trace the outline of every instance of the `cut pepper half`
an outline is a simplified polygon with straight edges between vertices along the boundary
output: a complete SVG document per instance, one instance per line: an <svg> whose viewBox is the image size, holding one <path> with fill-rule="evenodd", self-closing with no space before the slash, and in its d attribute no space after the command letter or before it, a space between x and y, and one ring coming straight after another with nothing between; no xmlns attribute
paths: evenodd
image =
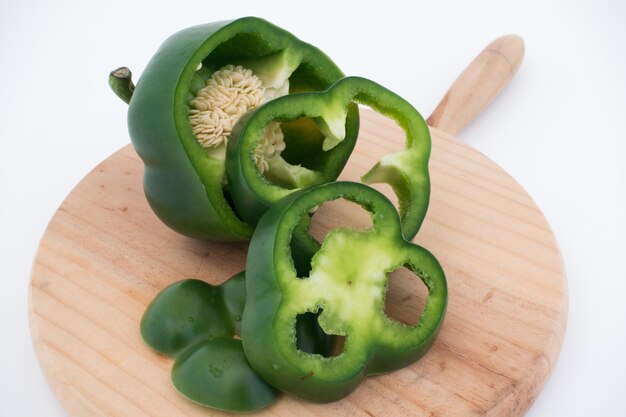
<svg viewBox="0 0 626 417"><path fill-rule="evenodd" d="M255 278L246 282L247 298L243 317L242 334L244 351L253 368L268 382L279 389L314 402L336 401L352 392L366 375L388 372L406 366L424 355L432 344L442 323L447 303L447 287L444 273L436 258L425 249L407 241L402 236L399 216L392 203L378 191L360 183L334 182L300 191L289 196L270 208L259 222L252 239L247 260L247 273ZM346 228L332 229L326 236L320 248L311 258L309 274L302 278L297 263L292 257L292 243L294 238L304 233L312 209L327 202L341 198L357 203L371 213L373 227L362 232ZM411 326L389 318L384 309L389 273L404 266L415 273L429 290L418 324ZM326 334L345 337L343 350L332 357L307 352L298 347L295 325L299 316L317 312L320 327Z"/></svg>
<svg viewBox="0 0 626 417"><path fill-rule="evenodd" d="M336 82L325 91L294 94L276 99L251 111L236 124L227 147L226 169L229 186L234 203L244 220L254 226L268 208L282 198L296 190L332 180L327 174L329 166L342 166L344 156L342 147L350 131L350 114L356 103L367 105L379 113L393 119L406 133L405 150L384 156L361 180L366 183L389 183L398 197L404 236L408 239L413 238L419 229L428 208L430 189L428 163L431 147L429 130L424 120L417 110L404 99L375 82L359 77L346 77ZM298 161L298 166L280 161L280 168L269 173L262 173L255 163L254 155L266 127L274 122L290 123L304 119L314 121L325 139L312 148L307 138L302 138L286 157Z"/></svg>
<svg viewBox="0 0 626 417"><path fill-rule="evenodd" d="M131 85L129 72L117 70L111 74L112 87L125 101L129 101L128 122L131 139L135 149L145 163L144 188L147 199L157 216L167 225L178 232L194 238L228 241L249 239L253 229L238 217L230 203L229 186L226 182L224 161L226 145L237 120L252 109L278 97L296 92L324 90L343 75L336 65L320 50L298 39L284 30L258 18L248 17L232 21L218 22L192 27L176 33L166 40L144 70L136 86ZM266 161L280 155L293 136L309 136L310 126L294 124L286 127L272 126L263 136L265 146L257 151L257 161L271 173L281 167L272 168ZM328 178L342 170L340 160L347 158L351 151L349 143L355 140L357 133L354 129L349 132L343 151L346 156L337 160L339 166L329 166ZM348 115L348 124L358 126L356 109Z"/></svg>

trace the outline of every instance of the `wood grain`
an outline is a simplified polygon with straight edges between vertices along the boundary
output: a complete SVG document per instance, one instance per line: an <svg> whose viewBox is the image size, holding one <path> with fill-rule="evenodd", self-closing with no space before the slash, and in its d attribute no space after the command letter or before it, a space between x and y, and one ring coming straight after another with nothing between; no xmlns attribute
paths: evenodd
<svg viewBox="0 0 626 417"><path fill-rule="evenodd" d="M498 38L485 47L481 52L458 77L452 85L428 120L428 124L451 134L455 135L480 114L492 101L509 82L521 64L525 51L523 39L516 35L506 35Z"/></svg>
<svg viewBox="0 0 626 417"><path fill-rule="evenodd" d="M556 361L563 337L567 307L567 290L560 254L548 224L531 198L509 175L482 154L433 127L432 190L430 209L416 241L430 250L441 262L448 277L450 297L447 317L435 346L422 360L398 372L370 378L346 399L326 405L311 404L286 396L258 415L287 416L522 416L543 387ZM168 417L220 415L226 414L197 406L179 396L169 382L171 359L153 353L139 338L139 321L148 303L166 285L189 276L217 284L244 268L247 245L198 242L178 235L161 224L147 205L142 190L142 163L129 145L98 165L68 196L48 226L35 261L30 290L30 323L35 348L50 385L71 417L97 416ZM403 134L391 121L363 109L361 136L342 179L356 180L383 154L402 148ZM392 278L392 312L400 319L419 308L422 292L408 278ZM320 229L345 221L360 222L349 207L331 207L317 214Z"/></svg>

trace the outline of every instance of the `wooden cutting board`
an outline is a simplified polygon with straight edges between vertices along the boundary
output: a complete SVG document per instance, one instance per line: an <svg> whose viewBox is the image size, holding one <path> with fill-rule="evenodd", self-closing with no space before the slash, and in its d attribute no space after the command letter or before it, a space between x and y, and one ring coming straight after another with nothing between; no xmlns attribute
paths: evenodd
<svg viewBox="0 0 626 417"><path fill-rule="evenodd" d="M451 136L476 116L508 81L523 56L523 44L515 37L503 37L486 48L456 82L428 122L445 130L432 127L433 151L431 160L432 194L428 215L415 241L429 249L440 260L449 281L449 305L446 319L433 349L416 364L391 374L369 378L349 398L326 405L308 403L286 396L258 414L270 416L523 416L545 383L555 363L563 338L567 312L567 289L560 254L549 225L531 198L514 179L488 158ZM176 234L159 222L146 203L142 189L142 163L129 144L101 163L72 191L52 219L43 238L34 264L30 293L30 317L32 336L39 361L57 397L72 417L100 416L165 417L222 415L226 413L203 408L183 399L169 383L171 359L153 353L139 338L139 321L148 303L166 285L189 276L217 284L244 268L247 244L221 244L196 241ZM383 155L402 147L403 135L394 123L364 108L358 145L341 179L356 180ZM391 279L389 314L401 320L415 314L424 291L406 276ZM349 207L334 206L317 214L320 228L346 221L358 222Z"/></svg>

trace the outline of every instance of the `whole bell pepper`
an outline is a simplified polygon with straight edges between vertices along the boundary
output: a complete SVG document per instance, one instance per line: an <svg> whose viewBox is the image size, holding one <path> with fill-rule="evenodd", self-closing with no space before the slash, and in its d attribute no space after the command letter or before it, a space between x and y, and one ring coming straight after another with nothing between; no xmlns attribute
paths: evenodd
<svg viewBox="0 0 626 417"><path fill-rule="evenodd" d="M343 149L340 144L348 135L350 109L357 103L367 105L376 111L394 120L405 131L405 150L384 156L361 180L368 184L384 182L390 184L398 197L404 235L408 240L415 236L425 216L429 204L430 184L428 167L431 145L428 127L419 112L407 101L379 84L361 77L347 77L337 81L325 91L301 93L281 97L251 111L241 118L235 126L227 146L226 169L230 192L236 208L246 222L255 226L267 209L287 195L306 186L329 182L328 167L343 162ZM258 166L256 155L262 147L262 132L271 124L277 122L285 123L308 118L316 121L324 135L324 140L314 145L303 140L301 146L291 148L290 158L303 164L297 166L281 163L280 168L265 172Z"/></svg>
<svg viewBox="0 0 626 417"><path fill-rule="evenodd" d="M316 402L329 402L348 396L367 375L388 372L404 367L424 355L432 344L442 323L447 303L447 287L444 273L436 258L425 249L403 239L399 215L391 202L378 191L359 183L335 182L303 190L288 196L270 208L258 223L251 241L246 267L251 279L246 282L247 297L242 320L242 338L244 351L252 367L268 383L292 395ZM292 241L297 233L303 233L312 209L325 203L340 198L356 203L371 213L373 227L362 232L342 227L329 231L317 252L311 257L308 275L302 277L292 256ZM384 311L389 273L404 266L415 273L429 290L418 324L411 326L389 318ZM344 338L343 350L326 356L300 349L295 326L300 316L318 313L318 323L326 334Z"/></svg>
<svg viewBox="0 0 626 417"><path fill-rule="evenodd" d="M229 185L226 181L224 162L226 144L237 120L247 112L275 98L296 92L322 90L344 75L324 53L282 29L258 18L247 17L232 21L216 22L193 27L178 32L165 41L147 66L135 88L128 69L122 68L112 72L109 80L113 89L124 101L129 102L128 127L134 148L145 163L144 192L151 207L162 221L177 232L194 238L229 241L250 239L252 228L240 219L230 204ZM257 154L262 166L264 161L279 158L281 153L290 147L295 137L314 141L320 140L315 123L303 120L281 125L273 123L262 135L266 147ZM358 133L358 111L355 107L349 110L346 140L337 146L339 155L326 167L325 178L335 179L347 160ZM274 162L268 171L283 169L280 163Z"/></svg>
<svg viewBox="0 0 626 417"><path fill-rule="evenodd" d="M195 402L210 407L230 411L245 412L258 410L272 403L280 393L260 378L250 366L244 354L240 337L243 311L246 300L245 275L242 271L217 287L199 280L188 279L177 282L162 290L149 305L142 319L140 327L142 338L154 350L175 359L171 376L172 384L181 394ZM301 350L326 355L332 349L333 339L321 332L314 316L310 315L299 320L296 329Z"/></svg>

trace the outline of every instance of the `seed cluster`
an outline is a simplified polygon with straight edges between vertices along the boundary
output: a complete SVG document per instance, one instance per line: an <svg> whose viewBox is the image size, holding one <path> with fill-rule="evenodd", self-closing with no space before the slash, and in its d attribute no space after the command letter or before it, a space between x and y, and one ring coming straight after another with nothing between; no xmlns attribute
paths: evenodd
<svg viewBox="0 0 626 417"><path fill-rule="evenodd" d="M259 143L254 151L253 158L256 165L261 173L266 172L269 168L267 160L278 156L285 149L286 145L284 141L284 136L280 127L280 124L276 122L272 122L266 126L262 135Z"/></svg>
<svg viewBox="0 0 626 417"><path fill-rule="evenodd" d="M213 148L227 143L233 127L239 118L248 111L262 104L267 99L264 87L260 79L249 69L240 66L226 65L213 73L204 86L189 103L190 108L189 115L191 126L198 141L204 148ZM279 123L273 122L267 126L254 153L253 157L258 168L261 173L268 169L267 159L277 156L285 147L284 139Z"/></svg>

